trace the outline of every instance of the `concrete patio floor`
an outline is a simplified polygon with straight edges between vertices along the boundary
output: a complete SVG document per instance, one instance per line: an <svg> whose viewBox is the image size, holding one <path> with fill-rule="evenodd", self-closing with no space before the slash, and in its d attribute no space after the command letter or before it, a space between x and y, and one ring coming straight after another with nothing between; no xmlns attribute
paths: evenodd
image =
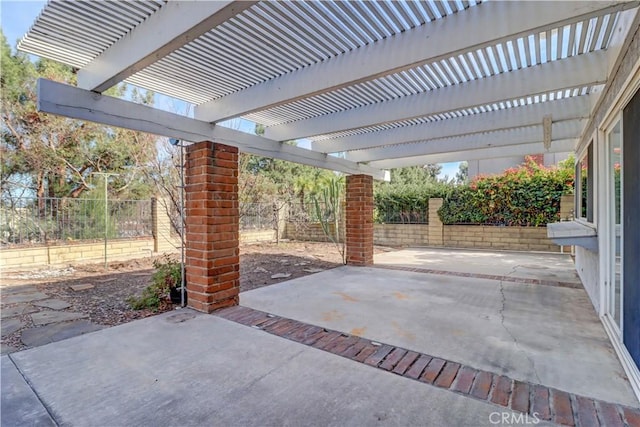
<svg viewBox="0 0 640 427"><path fill-rule="evenodd" d="M2 357L2 426L39 425L118 426L228 425L251 426L284 425L393 425L464 426L495 425L495 413L509 413L506 408L423 383L217 317L183 309ZM584 290L500 280L378 268L342 267L241 294L241 305L443 358L479 369L597 399L635 407L639 405ZM509 276L519 269L507 268L508 257L485 257L483 262L461 271L464 256L447 265L448 252L423 249L380 254L376 262L437 270ZM518 264L546 272L545 280L570 281L572 264L568 256L543 256L518 254ZM429 254L431 261L439 256L441 264L411 263ZM496 259L495 268L486 266Z"/></svg>
<svg viewBox="0 0 640 427"><path fill-rule="evenodd" d="M426 267L433 270L504 276L505 280L371 268L342 267L311 276L244 293L241 297L241 305L267 312L429 354L514 378L616 403L638 406L637 400L600 321L584 290L506 281L515 277L534 278L533 272L540 271L537 277L546 280L578 281L570 255L453 250L425 248L377 254L375 261L379 266Z"/></svg>
<svg viewBox="0 0 640 427"><path fill-rule="evenodd" d="M59 425L92 426L341 426L392 425L467 426L490 425L490 413L505 411L491 405L396 376L346 359L213 316L193 312L187 309L146 319L2 357L2 426L41 425Z"/></svg>
<svg viewBox="0 0 640 427"><path fill-rule="evenodd" d="M376 254L375 259L375 265L415 267L453 272L495 275L573 283L581 287L581 282L575 271L574 264L569 254L539 253L504 251L434 248L408 248L403 250Z"/></svg>

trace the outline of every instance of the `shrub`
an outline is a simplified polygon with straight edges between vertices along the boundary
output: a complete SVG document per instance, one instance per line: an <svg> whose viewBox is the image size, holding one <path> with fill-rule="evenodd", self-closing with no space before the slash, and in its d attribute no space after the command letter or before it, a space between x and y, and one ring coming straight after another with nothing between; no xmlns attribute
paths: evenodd
<svg viewBox="0 0 640 427"><path fill-rule="evenodd" d="M429 199L433 197L438 198L443 197L450 193L453 187L452 185L440 182L426 182L420 185L416 184L407 184L393 185L395 184L378 185L375 190L374 195L374 203L375 207L374 216L375 223L426 223L428 218L427 214L428 210Z"/></svg>
<svg viewBox="0 0 640 427"><path fill-rule="evenodd" d="M154 260L153 265L156 270L152 277L152 283L143 290L141 296L137 297L129 297L128 302L134 310L149 309L156 312L166 300L169 289L180 286L181 282L181 263L165 255L160 259Z"/></svg>
<svg viewBox="0 0 640 427"><path fill-rule="evenodd" d="M479 177L466 186L458 187L444 198L444 202L438 213L444 224L482 224L516 226L543 226L550 222L559 221L560 199L563 194L573 193L574 175L571 159L557 167L548 168L537 164L529 158L522 166L510 169L499 175Z"/></svg>
<svg viewBox="0 0 640 427"><path fill-rule="evenodd" d="M152 283L160 286L164 286L167 290L170 288L181 286L181 263L168 255L164 255L161 259L154 260L153 265L156 270L152 277Z"/></svg>

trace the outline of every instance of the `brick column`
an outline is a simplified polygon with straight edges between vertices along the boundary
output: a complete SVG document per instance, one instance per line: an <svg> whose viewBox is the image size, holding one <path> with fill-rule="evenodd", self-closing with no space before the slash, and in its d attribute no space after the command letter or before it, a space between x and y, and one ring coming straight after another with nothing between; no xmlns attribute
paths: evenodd
<svg viewBox="0 0 640 427"><path fill-rule="evenodd" d="M346 262L350 265L373 265L373 177L366 175L348 175L346 179Z"/></svg>
<svg viewBox="0 0 640 427"><path fill-rule="evenodd" d="M186 147L186 180L185 184L186 234L185 238L186 254L186 280L189 306L197 310L209 313L217 309L239 304L239 225L238 192L238 152L237 148L206 141Z"/></svg>

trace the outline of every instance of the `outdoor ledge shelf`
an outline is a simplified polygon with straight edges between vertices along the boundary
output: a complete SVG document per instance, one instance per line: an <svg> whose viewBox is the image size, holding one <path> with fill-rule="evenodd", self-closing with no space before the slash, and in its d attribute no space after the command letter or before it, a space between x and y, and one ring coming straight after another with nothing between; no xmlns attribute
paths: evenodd
<svg viewBox="0 0 640 427"><path fill-rule="evenodd" d="M555 243L562 246L569 245L581 246L593 252L598 252L598 246L597 233L595 229L584 224L574 221L567 221L565 222L560 222L547 224L547 236Z"/></svg>

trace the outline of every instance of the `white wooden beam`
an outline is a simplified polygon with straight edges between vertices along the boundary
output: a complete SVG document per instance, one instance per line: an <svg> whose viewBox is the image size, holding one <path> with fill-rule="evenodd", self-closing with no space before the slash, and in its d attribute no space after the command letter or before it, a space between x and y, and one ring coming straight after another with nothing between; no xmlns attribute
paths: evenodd
<svg viewBox="0 0 640 427"><path fill-rule="evenodd" d="M44 79L38 79L38 111L130 129L192 142L209 140L237 147L243 152L290 161L349 174L366 174L380 180L386 179L385 171L375 169L365 165L360 165L344 159L285 144L262 137L215 125L180 115L163 111L147 106L99 94L82 89Z"/></svg>
<svg viewBox="0 0 640 427"><path fill-rule="evenodd" d="M569 152L573 151L579 139L567 139L563 140L553 141L549 151L545 150L543 142L539 142L505 147L496 147L479 149L460 152L453 152L385 160L371 162L369 165L374 167L388 169L410 166L461 161L488 159L507 157L523 156L532 154Z"/></svg>
<svg viewBox="0 0 640 427"><path fill-rule="evenodd" d="M589 54L581 55L547 63L540 65L423 93L421 93L346 111L269 127L265 130L265 136L271 139L284 141L348 130L437 114L490 104L512 99L525 98L532 95L581 86L586 86L604 83L607 79L607 64L610 59L606 51L598 51Z"/></svg>
<svg viewBox="0 0 640 427"><path fill-rule="evenodd" d="M551 115L554 122L579 119L589 117L596 97L592 95L575 97L483 113L399 128L323 140L311 143L315 151L327 153L333 153L379 147L388 145L443 138L536 125L541 124L545 115Z"/></svg>
<svg viewBox="0 0 640 427"><path fill-rule="evenodd" d="M615 60L612 60L609 64L609 75L614 76L618 73L619 68L626 55L621 53L627 52L635 33L640 26L640 8L635 9L625 11L619 14L615 27L612 32L610 41L607 49ZM597 115L592 115L591 122L587 126L579 144L576 148L576 152L581 152L591 140L593 133L597 128L601 119ZM610 85L616 80L610 79L609 83L603 90L596 104L593 109L594 112L599 111L606 100L609 99L608 92L617 90Z"/></svg>
<svg viewBox="0 0 640 427"><path fill-rule="evenodd" d="M203 104L195 108L195 118L207 121L219 121L292 102L307 97L334 90L401 71L469 51L511 40L524 34L538 33L592 17L635 6L632 2L608 1L559 1L555 2L488 2L379 41L350 52L222 98Z"/></svg>
<svg viewBox="0 0 640 427"><path fill-rule="evenodd" d="M188 43L256 3L256 1L168 1L159 10L106 50L78 72L78 87L97 92L102 92Z"/></svg>
<svg viewBox="0 0 640 427"><path fill-rule="evenodd" d="M477 149L496 147L506 147L543 141L543 126L539 125L500 131L425 141L347 152L346 159L357 162L369 162L379 160L443 153L465 151ZM588 119L556 122L552 127L552 140L559 140L579 138Z"/></svg>

